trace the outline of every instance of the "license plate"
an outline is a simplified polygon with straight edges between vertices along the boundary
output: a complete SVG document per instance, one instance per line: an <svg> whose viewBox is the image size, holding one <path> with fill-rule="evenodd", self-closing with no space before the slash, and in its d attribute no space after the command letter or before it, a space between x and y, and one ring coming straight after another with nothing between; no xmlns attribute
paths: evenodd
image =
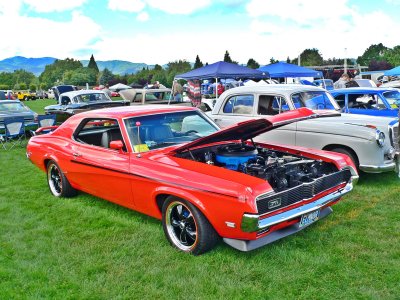
<svg viewBox="0 0 400 300"><path fill-rule="evenodd" d="M313 223L319 219L320 210L319 209L302 215L299 225L300 229L302 227L304 227Z"/></svg>

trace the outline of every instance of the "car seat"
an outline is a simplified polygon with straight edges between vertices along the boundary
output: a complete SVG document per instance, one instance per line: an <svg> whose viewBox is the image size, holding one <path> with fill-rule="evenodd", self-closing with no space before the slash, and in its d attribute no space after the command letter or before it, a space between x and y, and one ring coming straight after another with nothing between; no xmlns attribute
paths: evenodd
<svg viewBox="0 0 400 300"><path fill-rule="evenodd" d="M147 129L146 137L146 141L162 142L166 140L174 137L173 133L169 125L165 124L159 124L161 125L151 126Z"/></svg>
<svg viewBox="0 0 400 300"><path fill-rule="evenodd" d="M121 132L119 128L116 128L108 130L104 132L103 133L101 139L101 146L105 148L109 148L110 146L110 142L113 141L121 140L123 143L123 140ZM125 145L123 149L126 150Z"/></svg>

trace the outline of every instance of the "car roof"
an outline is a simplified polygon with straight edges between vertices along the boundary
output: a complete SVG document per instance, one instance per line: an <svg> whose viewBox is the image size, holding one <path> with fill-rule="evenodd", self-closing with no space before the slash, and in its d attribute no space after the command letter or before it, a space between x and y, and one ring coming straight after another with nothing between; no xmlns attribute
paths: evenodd
<svg viewBox="0 0 400 300"><path fill-rule="evenodd" d="M343 93L347 93L366 92L374 92L381 93L387 91L397 91L399 90L395 88L391 88L373 87L353 87L351 88L345 88L332 90L331 93L338 93L338 92Z"/></svg>
<svg viewBox="0 0 400 300"><path fill-rule="evenodd" d="M98 109L80 113L74 116L74 118L78 117L85 118L121 118L144 115L152 114L167 113L185 111L192 111L198 109L194 107L185 106L171 105L153 105L149 105L127 106L121 106L109 108Z"/></svg>
<svg viewBox="0 0 400 300"><path fill-rule="evenodd" d="M106 94L103 91L99 90L80 90L76 91L71 91L60 94L60 96L64 96L73 97L80 95L91 94L97 93Z"/></svg>
<svg viewBox="0 0 400 300"><path fill-rule="evenodd" d="M293 84L272 84L268 85L261 85L243 86L232 88L223 93L229 94L240 93L255 93L272 92L291 93L301 91L322 91L326 92L326 90L318 87L309 85Z"/></svg>

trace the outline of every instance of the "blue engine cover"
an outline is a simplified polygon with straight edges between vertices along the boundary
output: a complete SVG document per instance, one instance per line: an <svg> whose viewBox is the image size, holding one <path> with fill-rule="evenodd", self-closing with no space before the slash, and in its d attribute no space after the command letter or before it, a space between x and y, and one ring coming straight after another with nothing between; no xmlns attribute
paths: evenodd
<svg viewBox="0 0 400 300"><path fill-rule="evenodd" d="M228 169L233 170L238 170L240 165L247 162L249 159L256 158L257 154L253 154L244 156L229 156L218 154L216 156L216 161L219 163L224 163Z"/></svg>

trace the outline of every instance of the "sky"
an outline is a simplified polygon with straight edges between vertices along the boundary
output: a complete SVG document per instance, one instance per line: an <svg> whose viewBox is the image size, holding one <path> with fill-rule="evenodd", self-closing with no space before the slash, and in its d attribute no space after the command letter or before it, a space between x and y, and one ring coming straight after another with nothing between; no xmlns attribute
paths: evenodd
<svg viewBox="0 0 400 300"><path fill-rule="evenodd" d="M92 53L96 60L124 60L138 63L157 64L162 65L182 58L193 63L198 54L203 63L212 63L223 59L225 51L229 51L232 60L245 64L251 57L262 65L268 64L271 57L278 60L294 59L305 49L317 48L324 58L357 58L371 45L381 43L391 48L400 44L399 26L400 0L337 0L333 1L321 0L215 0L8 0L0 0L0 28L2 28L2 43L0 43L0 60L14 56L89 59Z"/></svg>

